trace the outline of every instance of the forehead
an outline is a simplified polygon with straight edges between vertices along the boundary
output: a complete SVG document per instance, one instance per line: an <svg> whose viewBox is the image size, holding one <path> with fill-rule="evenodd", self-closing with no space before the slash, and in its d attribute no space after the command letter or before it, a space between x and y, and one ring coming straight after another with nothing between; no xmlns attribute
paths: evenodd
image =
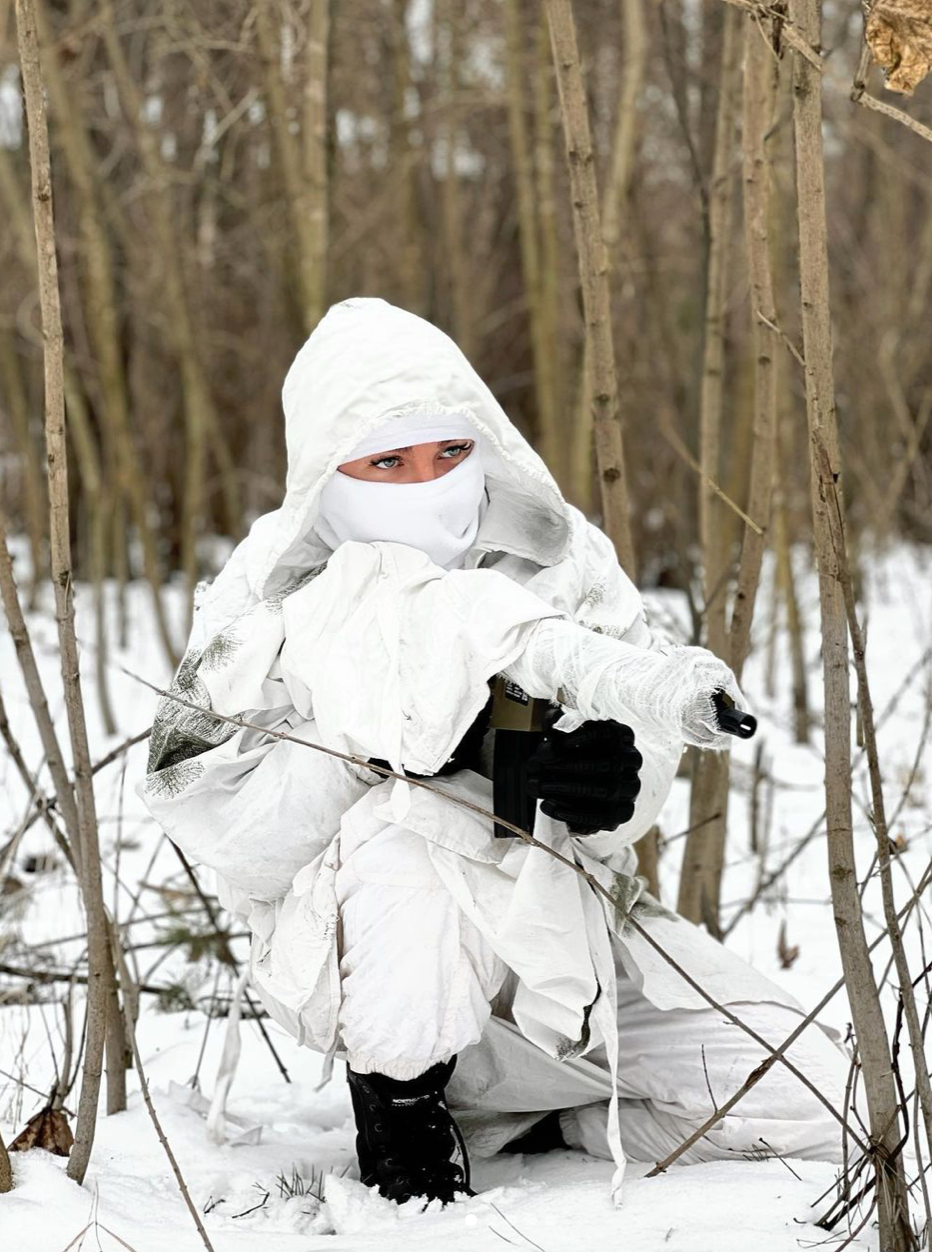
<svg viewBox="0 0 932 1252"><path fill-rule="evenodd" d="M371 453L356 459L367 460L375 457L388 455L392 453L409 453L421 449L426 449L432 451L440 450L448 446L470 441L472 437L464 435L458 438L448 438L437 441L431 441L414 445L396 446L387 448L380 451Z"/></svg>

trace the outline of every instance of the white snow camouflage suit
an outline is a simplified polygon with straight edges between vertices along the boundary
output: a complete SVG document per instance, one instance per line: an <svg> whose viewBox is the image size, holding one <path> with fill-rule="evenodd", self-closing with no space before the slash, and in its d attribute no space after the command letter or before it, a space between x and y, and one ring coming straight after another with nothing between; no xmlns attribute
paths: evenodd
<svg viewBox="0 0 932 1252"><path fill-rule="evenodd" d="M633 843L653 825L674 777L684 742L652 718L630 718L644 762L634 818L615 832L581 838L539 813L535 834L595 876L617 903L609 908L574 871L517 840L493 839L490 821L431 793L263 732L270 730L428 775L444 764L488 698L488 679L505 670L529 690L541 682L528 646L540 621L559 617L585 626L593 643L615 638L648 650L653 642L641 600L605 536L562 499L557 484L453 342L433 325L377 299L351 299L332 308L295 358L283 388L288 458L287 493L281 508L260 518L202 597L174 688L189 705L162 699L153 729L148 776L140 790L153 816L190 858L215 870L221 899L251 930L251 981L270 1014L304 1045L348 1058L354 1069L408 1078L457 1053L460 1059L447 1095L474 1153L490 1154L556 1107L568 1142L616 1160L615 1197L626 1159L661 1159L712 1111L710 1086L719 1103L739 1087L765 1053L719 1014L627 923L631 916L709 993L776 1046L800 1019L797 1002L700 930L658 906L634 875ZM393 416L421 411L465 418L480 440L489 501L464 569L446 572L405 545L345 543L332 554L314 535L315 506L322 485L358 442ZM713 1159L762 1150L827 1159L837 1156L838 1126L799 1081L779 1064L684 1160ZM841 1103L846 1058L819 1028L811 1027L788 1054L825 1094ZM491 810L491 781L467 769L436 781L437 788ZM210 710L264 727L244 730L211 719Z"/></svg>

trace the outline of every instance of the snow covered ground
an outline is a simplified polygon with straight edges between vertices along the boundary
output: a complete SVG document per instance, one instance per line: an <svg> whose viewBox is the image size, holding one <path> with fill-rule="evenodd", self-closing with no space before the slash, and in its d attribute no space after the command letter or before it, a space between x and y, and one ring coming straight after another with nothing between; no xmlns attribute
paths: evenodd
<svg viewBox="0 0 932 1252"><path fill-rule="evenodd" d="M292 1080L286 1084L253 1021L241 1025L243 1051L227 1111L261 1130L261 1141L217 1146L207 1138L204 1117L178 1097L196 1072L204 1095L213 1094L227 1023L195 1009L157 1011L154 997L145 994L137 1034L155 1105L216 1252L259 1248L275 1252L395 1252L401 1248L481 1252L507 1245L553 1252L668 1249L672 1252L768 1252L842 1244L848 1232L843 1227L830 1234L810 1224L829 1204L836 1168L816 1163L743 1161L674 1169L648 1180L645 1167L631 1167L625 1208L613 1211L608 1196L609 1164L569 1151L475 1162L474 1184L481 1195L441 1212L389 1205L354 1182L353 1129L341 1066L320 1090L322 1060L265 1023ZM65 1177L64 1160L39 1151L14 1156L16 1190L0 1199L0 1247L18 1252L65 1252L65 1248L194 1251L202 1246L131 1074L128 1111L99 1121L94 1155L83 1189ZM865 562L869 665L878 715L888 812L896 814L891 833L904 846L895 866L898 899L904 902L932 855L932 750L927 742L932 624L932 562L928 553L903 548ZM792 743L790 669L783 629L776 636L774 698L765 693L769 590L764 584L760 630L743 686L762 727L756 740L735 747L725 921L819 818L823 808L819 735L808 748ZM146 748L142 743L96 777L108 900L129 930L132 965L145 983L182 982L196 1004L230 992L231 972L209 960L189 961L183 947L148 946L178 920L163 915L190 905L189 884L174 853L149 820L133 789L143 772ZM839 975L821 826L805 852L727 938L731 947L791 990L809 1008ZM54 851L48 832L39 822L26 833L10 870L22 888L4 893L0 961L67 971L82 953L82 919L74 887L61 866L29 873L27 858ZM49 992L40 1007L16 1003L20 979L3 977L0 1001L0 1127L7 1143L41 1104L54 1078L51 1039L61 1056L62 1013ZM151 628L144 588L130 591L129 647L112 651L111 686L120 733L111 739L103 733L93 681L93 649L84 648L86 694L95 759L149 724L155 697L117 665L160 685L170 677ZM6 633L0 639L0 689L27 760L36 769L43 757ZM660 820L667 843L661 862L665 899L673 901L689 801L687 783L680 779ZM65 737L54 619L47 599L30 621L54 715ZM0 841L20 827L29 799L9 758L0 751ZM814 712L820 702L816 585L808 575L801 586ZM873 851L866 772L860 765L853 785L861 867L866 872ZM769 782L758 787L758 852L750 849L750 785L759 743ZM878 885L871 879L864 895L870 939L883 928ZM78 591L79 635L90 646L93 620L86 590ZM839 994L822 1018L845 1031L850 1011ZM928 917L921 911L909 934L918 974L920 926ZM876 1234L869 1226L849 1248L876 1248ZM782 968L779 948L799 950L789 969ZM877 949L877 972L885 970L890 951L885 943ZM887 985L885 1003L892 1016L896 993Z"/></svg>

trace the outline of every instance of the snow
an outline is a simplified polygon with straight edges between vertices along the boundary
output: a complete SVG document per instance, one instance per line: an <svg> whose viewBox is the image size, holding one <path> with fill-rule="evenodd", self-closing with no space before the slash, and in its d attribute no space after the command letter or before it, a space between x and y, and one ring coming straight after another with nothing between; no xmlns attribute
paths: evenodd
<svg viewBox="0 0 932 1252"><path fill-rule="evenodd" d="M473 1163L477 1197L447 1208L391 1205L354 1181L353 1127L341 1065L322 1087L323 1059L298 1046L271 1021L264 1024L293 1081L286 1083L252 1020L240 1023L242 1054L227 1108L244 1126L262 1126L260 1142L217 1145L208 1140L204 1115L177 1096L196 1074L205 1097L213 1095L228 1023L225 1017L208 1019L198 1007L165 1013L143 994L137 1037L156 1109L216 1252L262 1248L274 1252L396 1252L412 1249L482 1252L505 1245L555 1252L579 1250L775 1252L842 1240L809 1224L830 1205L835 1166L811 1162L743 1161L678 1168L648 1180L645 1166L630 1166L624 1208L613 1210L609 1197L610 1164L567 1150L536 1157L505 1156ZM83 1188L66 1178L63 1160L38 1150L14 1156L15 1190L0 1199L1 1246L21 1252L64 1252L86 1227L83 1248L186 1251L203 1248L131 1072L128 1111L99 1120L92 1162ZM932 855L932 749L924 742L929 694L928 642L932 637L932 581L928 554L903 547L864 557L869 666L878 718L901 687L899 698L879 730L888 812L897 814L890 833L906 846L893 865L898 901L904 902ZM725 923L768 869L778 864L823 812L819 734L808 748L792 743L789 658L782 623L776 637L775 695L766 696L765 674L770 598L768 572L761 595L756 645L742 684L762 727L756 740L735 745ZM160 916L189 902L187 881L172 849L153 826L133 789L146 763L144 742L96 776L106 891L134 946L151 944L173 919ZM840 975L825 862L822 826L800 858L730 934L728 944L811 1007ZM12 869L23 889L4 896L3 962L69 970L82 954L82 916L74 885L62 866L30 874L25 858L55 851L47 830L38 822L23 836ZM94 759L148 725L156 697L129 674L163 686L170 675L152 626L145 588L128 589L128 647L110 654L111 697L120 725L113 739L103 732L94 685L93 617L88 589L78 588L78 618ZM24 981L9 977L0 1007L0 1128L7 1143L40 1106L55 1077L50 1039L61 1057L61 983L31 1007L16 1000ZM235 977L229 968L187 959L183 949L138 946L129 954L134 970L146 982L182 981L197 1005L230 993ZM0 690L27 761L35 770L43 758L8 635L0 637ZM54 718L65 736L54 620L48 588L30 623ZM748 848L750 782L758 743L774 779L770 835L761 855ZM0 754L0 818L4 842L28 813L28 796L8 755ZM800 564L813 712L820 701L817 586ZM874 848L864 761L856 769L853 790L861 872L867 871ZM688 826L688 784L680 779L660 821L668 839ZM661 860L664 897L673 901L683 839L669 843ZM871 877L864 896L869 940L883 928L878 883ZM844 1031L850 1014L843 992L826 1008L822 1019ZM782 970L777 949L781 925L798 958ZM908 932L916 973L924 906ZM876 1230L869 1224L850 1248L876 1249ZM180 635L180 596L174 587L167 594ZM879 974L889 963L888 944L875 953ZM892 1019L896 992L887 985L883 1002ZM116 638L115 603L111 601L111 639ZM245 939L232 943L241 960ZM907 1047L900 1057L908 1078Z"/></svg>

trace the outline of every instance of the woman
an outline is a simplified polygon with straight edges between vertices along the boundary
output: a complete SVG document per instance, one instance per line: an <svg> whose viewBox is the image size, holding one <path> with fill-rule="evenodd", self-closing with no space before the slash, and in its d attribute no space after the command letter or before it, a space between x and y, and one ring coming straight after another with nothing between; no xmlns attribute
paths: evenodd
<svg viewBox="0 0 932 1252"><path fill-rule="evenodd" d="M352 299L332 308L297 356L283 387L288 449L287 493L282 508L259 519L202 599L171 699L158 706L144 796L154 816L189 856L217 870L221 899L252 931L251 978L266 1008L303 1045L347 1059L362 1180L394 1199L451 1198L469 1187L463 1132L477 1154L566 1143L615 1159L617 1197L625 1158L654 1162L677 1146L761 1061L763 1049L723 1017L657 951L652 939L715 999L775 1046L800 1018L796 1001L695 928L658 906L634 875L633 843L652 825L669 790L685 743L725 749L712 697L720 689L741 704L732 672L708 652L654 640L639 597L603 534L563 500L554 480L450 339L428 323L376 299ZM527 792L543 800L534 835L601 883L615 903L612 908L568 865L515 839L496 839L487 813L493 806L485 730L490 682L502 674L516 692L560 705L528 774ZM759 1151L825 1158L837 1156L838 1127L799 1081L779 1065L682 1160L706 1160ZM829 1100L843 1090L844 1057L815 1027L789 1053ZM368 763L434 781L428 789L377 773ZM357 764L307 748L297 738L355 757ZM247 720L248 729L215 720L211 713Z"/></svg>

